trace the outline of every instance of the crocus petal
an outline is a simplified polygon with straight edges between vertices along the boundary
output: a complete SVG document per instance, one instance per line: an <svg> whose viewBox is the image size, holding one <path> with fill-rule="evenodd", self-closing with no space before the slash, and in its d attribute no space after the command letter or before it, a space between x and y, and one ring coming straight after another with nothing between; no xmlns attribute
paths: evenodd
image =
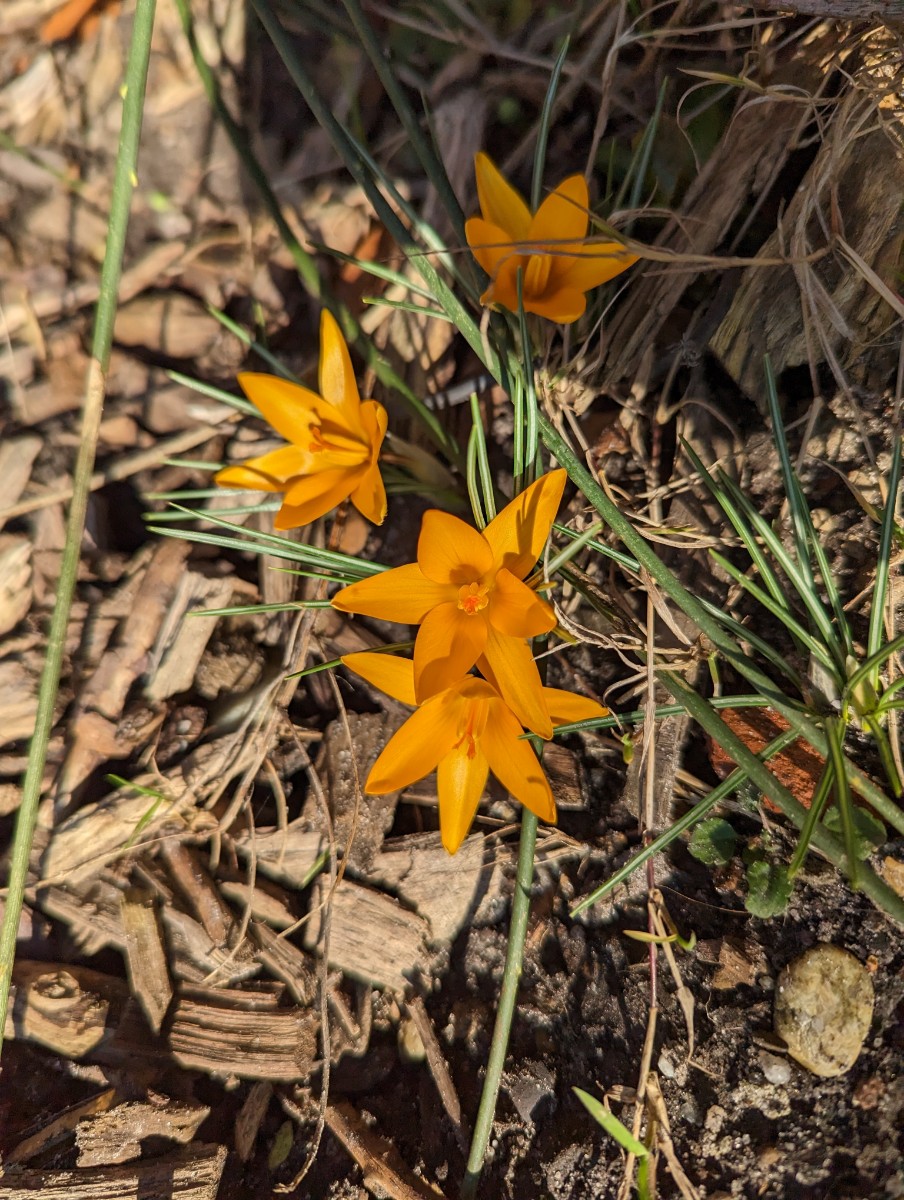
<svg viewBox="0 0 904 1200"><path fill-rule="evenodd" d="M495 683L502 697L523 726L545 739L552 737L552 725L542 693L542 684L536 664L525 641L499 634L490 626L484 655ZM478 667L483 670L479 661Z"/></svg>
<svg viewBox="0 0 904 1200"><path fill-rule="evenodd" d="M438 696L418 708L390 740L372 767L365 785L365 792L377 795L402 789L433 771L441 759L449 753L458 739L458 723L464 701L454 694Z"/></svg>
<svg viewBox="0 0 904 1200"><path fill-rule="evenodd" d="M349 496L349 473L347 469L337 468L305 476L293 481L287 492L284 502L274 520L274 528L281 530L294 528L310 523L329 512Z"/></svg>
<svg viewBox="0 0 904 1200"><path fill-rule="evenodd" d="M412 660L396 656L392 654L363 651L342 656L341 661L348 668L382 691L396 699L412 707L416 705L414 686L414 668Z"/></svg>
<svg viewBox="0 0 904 1200"><path fill-rule="evenodd" d="M554 250L556 241L567 239L581 239L585 237L589 222L589 198L587 185L583 175L573 175L558 185L554 191L545 198L531 220L528 235L528 241Z"/></svg>
<svg viewBox="0 0 904 1200"><path fill-rule="evenodd" d="M480 298L481 304L488 306L496 305L514 313L518 313L518 295L517 276L519 268L525 272L528 261L527 257L521 254L514 254L500 261L496 273L488 287ZM524 290L522 285L522 296Z"/></svg>
<svg viewBox="0 0 904 1200"><path fill-rule="evenodd" d="M346 343L336 320L328 310L324 309L321 315L320 338L319 385L321 396L333 406L348 425L353 427L357 426L360 400L352 364Z"/></svg>
<svg viewBox="0 0 904 1200"><path fill-rule="evenodd" d="M386 409L376 401L366 400L361 403L359 413L361 426L365 441L370 447L371 456L370 463L376 463L388 426L388 415Z"/></svg>
<svg viewBox="0 0 904 1200"><path fill-rule="evenodd" d="M465 221L465 237L475 258L488 275L494 277L502 264L518 252L505 230L482 218L476 217Z"/></svg>
<svg viewBox="0 0 904 1200"><path fill-rule="evenodd" d="M454 749L440 760L437 769L437 789L441 834L443 845L450 854L456 853L472 824L479 801L484 791L489 770L487 759L479 749L469 758L466 748L462 746Z"/></svg>
<svg viewBox="0 0 904 1200"><path fill-rule="evenodd" d="M490 701L490 710L485 729L481 738L480 746L488 761L490 769L512 796L542 820L554 823L556 819L556 808L550 787L539 761L528 741L521 738L521 729L514 715L501 700Z"/></svg>
<svg viewBox="0 0 904 1200"><path fill-rule="evenodd" d="M217 485L229 488L244 488L269 492L279 492L283 490L283 483L258 471L247 463L243 463L225 468L215 474L214 481Z"/></svg>
<svg viewBox="0 0 904 1200"><path fill-rule="evenodd" d="M557 623L554 611L550 605L519 579L503 568L496 574L490 606L486 609L490 622L497 632L516 638L527 639L553 630Z"/></svg>
<svg viewBox="0 0 904 1200"><path fill-rule="evenodd" d="M437 583L458 587L480 580L493 565L493 555L490 547L478 531L455 516L439 510L428 510L423 516L417 551L418 564L425 576Z"/></svg>
<svg viewBox="0 0 904 1200"><path fill-rule="evenodd" d="M358 486L354 488L350 495L351 502L366 519L376 525L381 525L385 518L387 510L387 499L384 484L378 467L374 465L367 467Z"/></svg>
<svg viewBox="0 0 904 1200"><path fill-rule="evenodd" d="M529 312L560 324L571 324L580 318L586 310L587 302L584 292L570 286L561 286L541 297L525 297L524 303L525 311Z"/></svg>
<svg viewBox="0 0 904 1200"><path fill-rule="evenodd" d="M415 562L361 580L342 589L332 598L332 606L341 611L407 624L419 624L429 611L438 605L457 599L456 590L445 585L438 585L424 576Z"/></svg>
<svg viewBox="0 0 904 1200"><path fill-rule="evenodd" d="M558 469L544 475L512 500L483 531L483 535L493 551L495 563L511 572L518 579L524 578L540 556L547 539L560 504L567 477L565 469Z"/></svg>
<svg viewBox="0 0 904 1200"><path fill-rule="evenodd" d="M478 196L483 218L506 232L509 241L520 241L527 238L531 223L530 210L521 195L508 183L488 156L482 152L475 155L475 168Z"/></svg>
<svg viewBox="0 0 904 1200"><path fill-rule="evenodd" d="M616 242L590 243L584 242L562 247L563 257L553 261L552 277L559 285L585 292L611 280L637 261L638 256Z"/></svg>
<svg viewBox="0 0 904 1200"><path fill-rule="evenodd" d="M608 716L609 710L594 700L563 689L543 687L543 694L547 709L554 726Z"/></svg>
<svg viewBox="0 0 904 1200"><path fill-rule="evenodd" d="M272 375L260 373L243 373L238 376L238 381L245 393L268 423L284 438L291 443L305 447L310 441L310 425L319 423L325 407L330 409L317 394L302 386Z"/></svg>
<svg viewBox="0 0 904 1200"><path fill-rule="evenodd" d="M469 615L459 608L457 601L436 606L423 619L415 642L414 655L414 674L416 697L422 701L450 687L465 676L483 652L488 638L488 623L482 614Z"/></svg>

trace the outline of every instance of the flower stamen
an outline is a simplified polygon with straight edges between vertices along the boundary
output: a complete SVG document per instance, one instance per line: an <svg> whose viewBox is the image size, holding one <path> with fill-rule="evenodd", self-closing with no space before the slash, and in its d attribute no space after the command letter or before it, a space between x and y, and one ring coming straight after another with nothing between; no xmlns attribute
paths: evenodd
<svg viewBox="0 0 904 1200"><path fill-rule="evenodd" d="M473 582L460 587L458 595L458 608L464 611L466 615L472 616L484 610L489 602L489 586Z"/></svg>

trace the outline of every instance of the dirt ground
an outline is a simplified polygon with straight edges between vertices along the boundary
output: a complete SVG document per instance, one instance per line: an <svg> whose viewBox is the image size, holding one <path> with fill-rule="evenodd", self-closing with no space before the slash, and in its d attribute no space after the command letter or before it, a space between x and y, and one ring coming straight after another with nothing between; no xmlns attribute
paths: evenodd
<svg viewBox="0 0 904 1200"><path fill-rule="evenodd" d="M216 396L262 360L212 313L215 308L305 379L314 377L319 301L305 285L203 89L173 0L159 0L139 169L95 478L19 949L0 1080L0 1196L247 1198L273 1194L340 1198L458 1196L478 1104L501 980L517 852L518 810L495 783L461 852L451 859L438 842L434 784L426 779L398 796L362 798L359 780L407 710L341 671L291 677L303 668L399 637L399 628L316 608L190 619L187 612L320 598L319 583L279 571L281 559L162 535L212 525L170 524L169 492L196 488L195 507L211 515L229 505L210 489L210 467L265 450L272 433ZM898 27L785 14L720 3L653 5L607 2L580 9L550 136L546 174L554 182L590 162L606 211L634 209L632 235L662 249L615 290L603 326L582 349L556 338L539 370L543 402L636 520L672 534L657 547L693 591L729 608L782 651L782 631L751 611L712 566L706 542L725 537L724 520L691 476L681 439L737 476L767 518L780 518L784 499L760 366L770 354L803 481L843 596L854 599L871 585L878 527L856 497L876 505L899 413L904 157ZM793 832L752 793L724 805L741 839L726 866L704 867L681 840L610 898L573 917L571 910L640 847L642 732L632 726L633 763L615 733L572 733L544 757L559 805L559 827L541 828L522 985L480 1198L604 1199L630 1196L624 1151L594 1123L571 1089L603 1095L630 1128L640 1079L656 1134L655 1196L887 1200L904 1196L904 950L898 925L811 855L784 912L764 920L747 911L742 846L788 859ZM46 28L60 0L6 0L0 29L0 845L12 839L62 546L118 130L121 72L135 11L130 0L100 3L73 33ZM466 438L471 412L455 398L478 390L500 486L510 492L511 407L446 323L363 302L383 285L329 252L400 266L399 254L307 109L243 0L200 0L191 6L197 36L293 230L312 254L325 287L351 307L396 370ZM405 89L424 98L463 210L474 212L473 153L484 148L527 191L538 115L567 18L552 5L366 5ZM876 1001L863 1049L847 1073L822 1079L788 1057L772 1026L778 974L803 951L824 942L849 950L868 970ZM285 27L320 89L439 229L438 205L343 14L316 3L285 7ZM603 699L617 713L644 707L645 594L597 556L579 563L600 606L574 607L588 636L549 660L549 683ZM346 509L293 537L391 565L411 561L425 499L394 495L383 531ZM700 731L667 717L654 744L660 828L716 784L721 763ZM647 930L649 885L692 950L674 949L675 966L624 931ZM701 690L709 678L680 624L655 623L656 637ZM659 101L662 119L635 195L616 194ZM812 794L814 770L789 753L795 796ZM871 861L892 873L904 857L903 840L881 846ZM363 369L364 392L382 397L406 438L419 436ZM561 520L580 521L585 505L569 491ZM878 766L856 738L848 749L867 772ZM234 517L250 532L268 528L269 514ZM850 612L861 637L868 608Z"/></svg>

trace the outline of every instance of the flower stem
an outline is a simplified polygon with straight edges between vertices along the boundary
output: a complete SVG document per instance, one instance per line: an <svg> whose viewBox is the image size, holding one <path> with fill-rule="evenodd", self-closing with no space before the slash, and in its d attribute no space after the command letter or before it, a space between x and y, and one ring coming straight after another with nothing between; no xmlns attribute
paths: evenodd
<svg viewBox="0 0 904 1200"><path fill-rule="evenodd" d="M522 821L517 870L505 964L496 1019L482 1092L466 1171L461 1190L461 1200L471 1200L475 1197L491 1132L521 976L533 877L538 818L526 808L522 812Z"/></svg>
<svg viewBox="0 0 904 1200"><path fill-rule="evenodd" d="M75 467L66 535L39 694L35 725L14 835L0 943L0 1049L2 1042L12 978L18 927L38 813L47 748L54 721L58 686L64 657L67 628L76 581L99 428L102 414L126 235L132 195L137 182L136 167L156 0L138 0L124 80L122 122L109 214L107 241L100 279L100 288L83 402L81 436Z"/></svg>

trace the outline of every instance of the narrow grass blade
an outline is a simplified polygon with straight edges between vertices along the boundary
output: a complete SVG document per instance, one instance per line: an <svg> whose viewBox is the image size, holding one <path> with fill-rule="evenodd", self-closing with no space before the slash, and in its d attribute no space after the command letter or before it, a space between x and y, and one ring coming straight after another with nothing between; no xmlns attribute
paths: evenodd
<svg viewBox="0 0 904 1200"><path fill-rule="evenodd" d="M888 592L890 566L894 545L896 526L896 515L902 471L902 438L895 436L882 521L867 643L868 659L879 652L884 636L885 605ZM882 664L876 663L871 672L871 680L874 690L879 691L879 674Z"/></svg>
<svg viewBox="0 0 904 1200"><path fill-rule="evenodd" d="M173 371L166 371L167 377L174 382L178 383L203 396L217 400L234 408L247 415L262 418L256 407L249 401L243 397L194 379L179 372Z"/></svg>
<svg viewBox="0 0 904 1200"><path fill-rule="evenodd" d="M486 445L485 434L477 395L473 392L470 399L472 422L472 428L469 440L468 490L476 523L481 530L496 516L495 498Z"/></svg>
<svg viewBox="0 0 904 1200"><path fill-rule="evenodd" d="M566 37L552 70L538 124L537 141L534 158L531 192L531 208L535 213L542 201L543 177L544 173L549 130L551 124L556 94L570 45L570 37Z"/></svg>
<svg viewBox="0 0 904 1200"><path fill-rule="evenodd" d="M298 384L302 381L292 372L266 347L251 336L243 326L233 320L226 314L209 303L207 307L212 316L241 342L271 367L276 375L290 382Z"/></svg>
<svg viewBox="0 0 904 1200"><path fill-rule="evenodd" d="M840 815L847 870L851 885L855 888L860 888L862 869L856 850L856 837L851 790L845 766L843 750L844 724L841 720L833 718L826 721L826 733L829 749L828 765L831 769L835 800Z"/></svg>
<svg viewBox="0 0 904 1200"><path fill-rule="evenodd" d="M639 1158L648 1157L649 1151L644 1144L634 1137L630 1130L609 1110L595 1097L578 1087L572 1087L573 1092L598 1124L627 1152Z"/></svg>
<svg viewBox="0 0 904 1200"><path fill-rule="evenodd" d="M474 1200L487 1148L489 1143L516 1002L529 914L531 886L533 879L538 818L525 807L522 815L518 862L503 977L485 1077L465 1174L460 1193L462 1200Z"/></svg>
<svg viewBox="0 0 904 1200"><path fill-rule="evenodd" d="M834 772L831 763L827 762L821 775L813 795L806 819L802 827L797 846L788 867L789 878L793 879L802 867L808 853L814 830L822 815L823 810L831 792L834 779Z"/></svg>
<svg viewBox="0 0 904 1200"><path fill-rule="evenodd" d="M82 428L74 472L72 497L35 719L21 801L16 820L2 926L0 930L0 1050L5 1027L17 935L39 805L43 775L65 649L66 634L75 586L97 443L104 402L106 373L109 365L117 301L132 195L137 182L137 159L156 0L137 0L132 35L122 91L123 102L122 119L109 214L108 228L83 405Z"/></svg>

